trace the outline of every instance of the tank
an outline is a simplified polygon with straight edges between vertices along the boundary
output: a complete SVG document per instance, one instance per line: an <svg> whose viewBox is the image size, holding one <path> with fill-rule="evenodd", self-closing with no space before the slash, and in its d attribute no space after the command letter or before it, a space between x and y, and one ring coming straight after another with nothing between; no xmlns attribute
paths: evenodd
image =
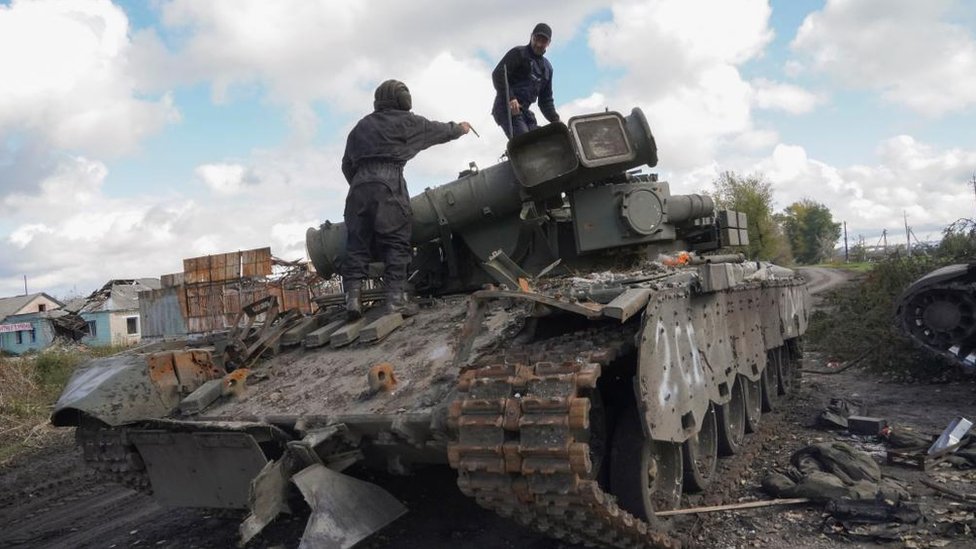
<svg viewBox="0 0 976 549"><path fill-rule="evenodd" d="M908 286L898 301L896 317L900 329L919 345L932 353L943 357L969 374L976 374L976 262L966 264L954 264L937 269L923 276Z"/></svg>
<svg viewBox="0 0 976 549"><path fill-rule="evenodd" d="M318 299L319 312L274 332L280 316L258 316L241 329L264 341L281 332L282 353L266 358L244 339L232 344L170 342L93 361L76 373L55 406L52 423L75 428L86 459L103 478L149 492L165 505L250 509L240 529L244 544L301 495L312 509L301 545L309 547L351 547L406 511L383 487L352 476L354 463L403 474L432 463L455 468L458 488L486 508L554 537L605 547L680 547L682 534L655 513L678 506L683 492L707 489L720 457L734 455L761 420L795 384L809 301L803 280L789 269L744 259L735 248L748 243L744 214L717 210L707 195L671 194L669 184L642 170L657 165L657 146L641 110L626 116L610 111L575 117L519 136L508 143L507 160L482 170L472 165L455 180L412 197L415 256L409 276L421 313L407 320L372 306L361 321L345 321L341 292ZM321 277L332 278L344 258L344 225L328 222L307 232L308 254ZM382 280L371 280L363 300L376 306L382 298Z"/></svg>

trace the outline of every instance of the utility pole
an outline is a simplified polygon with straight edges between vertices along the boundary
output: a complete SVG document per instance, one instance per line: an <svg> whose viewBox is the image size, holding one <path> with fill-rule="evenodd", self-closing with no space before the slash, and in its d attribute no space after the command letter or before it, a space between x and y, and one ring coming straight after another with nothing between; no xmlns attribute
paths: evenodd
<svg viewBox="0 0 976 549"><path fill-rule="evenodd" d="M974 193L976 193L976 172L974 172L972 177L971 182L973 186L974 190Z"/></svg>
<svg viewBox="0 0 976 549"><path fill-rule="evenodd" d="M906 252L908 257L911 257L912 253L911 240L911 234L909 226L907 222L907 211L903 210L904 222L906 233Z"/></svg>
<svg viewBox="0 0 976 549"><path fill-rule="evenodd" d="M849 263L848 237L847 229L847 225L846 221L843 222L844 230L844 243L845 259L845 263Z"/></svg>
<svg viewBox="0 0 976 549"><path fill-rule="evenodd" d="M883 251L885 256L887 256L887 229L883 229L882 237L883 243Z"/></svg>
<svg viewBox="0 0 976 549"><path fill-rule="evenodd" d="M24 275L24 282L25 296L28 295L28 288L27 281L27 277L28 276Z"/></svg>

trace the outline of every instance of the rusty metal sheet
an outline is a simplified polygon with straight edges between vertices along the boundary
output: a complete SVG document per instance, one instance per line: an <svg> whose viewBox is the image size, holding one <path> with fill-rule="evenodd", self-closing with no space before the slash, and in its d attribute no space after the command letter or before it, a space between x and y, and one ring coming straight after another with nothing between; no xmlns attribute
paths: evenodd
<svg viewBox="0 0 976 549"><path fill-rule="evenodd" d="M186 284L193 284L210 282L210 256L184 259L184 276Z"/></svg>
<svg viewBox="0 0 976 549"><path fill-rule="evenodd" d="M242 252L242 277L253 277L268 276L272 274L271 252L270 247L248 250Z"/></svg>
<svg viewBox="0 0 976 549"><path fill-rule="evenodd" d="M189 351L174 351L172 355L173 365L179 382L181 393L186 394L192 393L197 388L207 381L221 377L225 373L215 366L208 351L200 350L191 350Z"/></svg>
<svg viewBox="0 0 976 549"><path fill-rule="evenodd" d="M179 379L175 371L173 352L162 352L147 355L146 360L148 371L150 381L155 385L165 401L179 401Z"/></svg>
<svg viewBox="0 0 976 549"><path fill-rule="evenodd" d="M230 252L211 256L210 269L210 278L212 282L219 282L236 279L240 278L241 266L241 252Z"/></svg>

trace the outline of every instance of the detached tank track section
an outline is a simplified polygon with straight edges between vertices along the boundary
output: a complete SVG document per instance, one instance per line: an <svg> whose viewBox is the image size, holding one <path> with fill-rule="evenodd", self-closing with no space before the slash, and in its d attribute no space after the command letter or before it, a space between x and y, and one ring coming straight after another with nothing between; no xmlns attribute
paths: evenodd
<svg viewBox="0 0 976 549"><path fill-rule="evenodd" d="M458 384L459 396L451 405L450 421L458 430L458 442L450 444L448 454L451 465L459 472L458 484L461 491L486 508L545 534L568 542L610 547L679 549L682 542L620 508L612 495L599 486L589 444L585 439L590 427L589 415L600 371L633 344L637 322L627 326L616 325L576 332L527 346L524 352L509 352L504 363L488 363L463 372Z"/></svg>
<svg viewBox="0 0 976 549"><path fill-rule="evenodd" d="M78 427L76 431L76 442L83 452L84 461L94 472L97 479L119 484L148 495L153 492L145 465L134 445L127 443L124 430L115 428L100 428Z"/></svg>

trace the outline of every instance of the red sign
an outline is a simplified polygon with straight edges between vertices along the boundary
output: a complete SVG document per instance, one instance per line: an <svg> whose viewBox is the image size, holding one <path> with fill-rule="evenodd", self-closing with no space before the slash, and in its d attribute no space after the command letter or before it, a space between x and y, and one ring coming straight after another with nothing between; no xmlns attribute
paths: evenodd
<svg viewBox="0 0 976 549"><path fill-rule="evenodd" d="M33 325L30 323L16 323L14 324L0 324L0 333L14 332L21 331L29 331L33 330Z"/></svg>

